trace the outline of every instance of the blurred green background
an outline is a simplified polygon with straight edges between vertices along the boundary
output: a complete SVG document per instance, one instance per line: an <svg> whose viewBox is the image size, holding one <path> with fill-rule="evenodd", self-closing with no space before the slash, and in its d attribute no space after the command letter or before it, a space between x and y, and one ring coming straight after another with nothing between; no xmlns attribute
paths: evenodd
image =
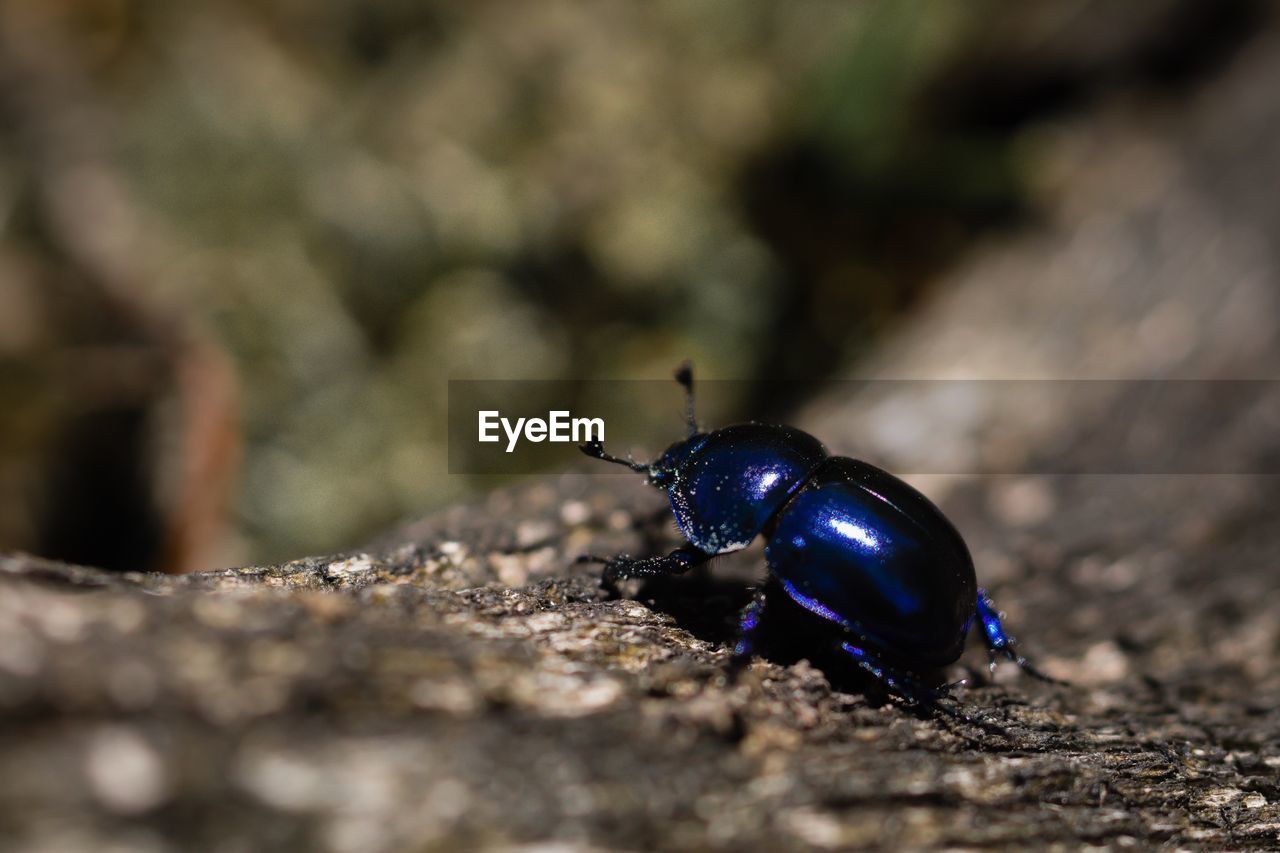
<svg viewBox="0 0 1280 853"><path fill-rule="evenodd" d="M446 379L661 378L686 357L707 377L818 380L856 370L857 360L973 245L994 231L1034 224L1043 133L1101 97L1171 98L1249 37L1268 7L1243 0L1055 0L720 2L425 2L421 0L220 0L6 0L0 3L0 363L0 545L109 567L178 570L277 560L352 546L387 526L493 485L445 473ZM802 400L771 387L768 396L728 401L737 417L782 417Z"/></svg>

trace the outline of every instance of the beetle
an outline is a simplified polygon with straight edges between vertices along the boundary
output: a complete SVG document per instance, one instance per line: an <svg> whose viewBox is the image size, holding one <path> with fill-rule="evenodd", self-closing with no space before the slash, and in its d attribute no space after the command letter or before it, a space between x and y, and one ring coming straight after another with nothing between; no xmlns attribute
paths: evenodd
<svg viewBox="0 0 1280 853"><path fill-rule="evenodd" d="M899 478L864 461L830 455L816 438L791 426L746 423L706 432L700 430L695 415L692 366L685 362L674 376L685 390L687 434L649 464L609 455L600 440L579 445L586 455L645 474L648 484L666 490L675 520L687 543L666 555L643 558L584 556L579 561L603 563L602 584L614 590L620 580L680 575L716 556L741 549L763 534L769 577L814 620L814 638L829 637L857 666L907 702L956 716L965 716L937 702L963 681L934 688L918 675L958 661L974 619L980 622L992 672L1002 656L1036 678L1058 684L1020 654L987 593L977 585L973 561L961 534L931 501ZM740 616L738 637L731 660L735 672L751 660L765 610L769 585L762 585Z"/></svg>

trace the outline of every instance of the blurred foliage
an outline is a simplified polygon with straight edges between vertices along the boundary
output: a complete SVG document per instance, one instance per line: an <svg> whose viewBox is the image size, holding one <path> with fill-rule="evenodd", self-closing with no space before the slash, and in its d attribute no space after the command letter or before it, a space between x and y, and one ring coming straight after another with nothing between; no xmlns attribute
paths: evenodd
<svg viewBox="0 0 1280 853"><path fill-rule="evenodd" d="M1103 52L1072 52L1102 29L1127 31L1114 54L1185 12L1186 3L1034 2L1014 16L998 3L805 1L582 3L241 0L59 0L44 5L12 0L0 6L10 53L3 71L4 144L0 152L0 201L6 214L0 353L7 361L6 395L30 404L6 420L0 487L19 497L40 458L65 452L38 423L62 411L27 394L19 365L48 365L86 341L45 304L54 281L77 281L113 294L108 314L134 318L120 336L193 380L160 376L129 404L164 414L186 395L217 397L210 350L228 353L238 384L245 460L232 510L238 544L167 567L325 552L349 545L392 521L458 499L472 484L445 474L446 379L660 377L688 356L705 376L821 379L858 354L981 229L1013 219L1023 207L1026 153L1013 129L1034 115L1038 92L1013 97L1017 119L997 123L965 106L995 97L989 78L957 90L958 69L1004 68L1030 44L1072 81L1117 64ZM794 400L737 400L738 414L776 415ZM22 544L23 521L10 521L3 545Z"/></svg>

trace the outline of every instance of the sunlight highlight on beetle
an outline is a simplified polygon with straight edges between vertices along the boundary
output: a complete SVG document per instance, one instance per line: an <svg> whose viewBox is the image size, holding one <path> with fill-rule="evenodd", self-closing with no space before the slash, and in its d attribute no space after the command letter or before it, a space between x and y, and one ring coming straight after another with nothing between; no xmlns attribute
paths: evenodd
<svg viewBox="0 0 1280 853"><path fill-rule="evenodd" d="M831 527L846 538L854 540L868 549L875 549L879 547L880 543L877 537L866 528L847 518L833 517L829 522Z"/></svg>
<svg viewBox="0 0 1280 853"><path fill-rule="evenodd" d="M753 482L753 496L758 499L766 497L774 486L779 482L781 475L777 470L769 470L761 473Z"/></svg>
<svg viewBox="0 0 1280 853"><path fill-rule="evenodd" d="M847 625L847 620L815 598L804 593L791 581L785 578L780 578L783 587L790 597L807 610L815 614L838 624Z"/></svg>

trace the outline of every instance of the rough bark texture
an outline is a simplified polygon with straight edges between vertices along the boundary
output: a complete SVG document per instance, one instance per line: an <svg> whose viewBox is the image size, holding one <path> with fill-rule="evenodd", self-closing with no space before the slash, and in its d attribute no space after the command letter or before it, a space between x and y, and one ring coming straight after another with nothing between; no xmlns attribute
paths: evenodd
<svg viewBox="0 0 1280 853"><path fill-rule="evenodd" d="M553 839L609 848L959 845L1013 847L1049 842L1275 846L1280 828L1280 694L1271 665L1275 653L1274 526L1264 513L1229 509L1176 553L1152 552L1139 531L1069 558L1050 545L1029 554L1045 568L1001 585L1002 598L1045 666L1078 682L1071 688L1048 688L1017 677L963 691L965 706L1003 728L1007 736L917 716L832 682L808 662L758 662L737 685L722 677L732 614L745 597L745 584L689 579L646 590L649 601L608 600L569 559L584 547L634 547L632 507L654 505L635 482L588 488L580 480L519 490L414 530L413 542L352 556L182 577L122 576L15 557L2 562L0 689L6 720L0 739L0 829L5 837L59 849L99 849L106 838L131 848L246 849L262 845L358 850L510 844ZM1238 496L1240 506L1274 506L1275 487ZM1069 489L1056 494L1069 508L1080 496Z"/></svg>
<svg viewBox="0 0 1280 853"><path fill-rule="evenodd" d="M781 642L734 684L722 677L734 612L746 599L759 554L726 559L711 574L629 589L634 598L609 599L575 555L653 549L675 542L672 532L642 530L661 498L633 478L565 476L526 485L407 527L358 554L181 577L106 573L11 555L0 562L0 846L73 849L442 849L555 841L592 848L1025 847L1042 844L1238 848L1280 846L1280 591L1277 586L1279 480L1273 476L1121 476L953 477L930 486L971 542L980 570L1030 654L1075 686L1053 689L1009 672L960 693L964 706L1006 733L914 715L859 685L834 661ZM868 368L873 375L1275 376L1280 173L1272 155L1280 138L1276 51L1258 49L1209 89L1165 116L1117 117L1058 145L1064 156L1093 159L1096 179L1048 193L1055 202L1041 232L986 251ZM979 460L994 445L1030 460L1069 460L1088 430L1120 430L1127 412L1108 384L1085 407L1026 413L926 401L896 416L929 425L920 452L946 439ZM1226 470L1275 469L1278 431L1256 412L1209 413L1173 408L1163 422L1215 452ZM836 449L894 463L895 445L877 446L884 404L873 387L852 398L839 388L800 419Z"/></svg>

